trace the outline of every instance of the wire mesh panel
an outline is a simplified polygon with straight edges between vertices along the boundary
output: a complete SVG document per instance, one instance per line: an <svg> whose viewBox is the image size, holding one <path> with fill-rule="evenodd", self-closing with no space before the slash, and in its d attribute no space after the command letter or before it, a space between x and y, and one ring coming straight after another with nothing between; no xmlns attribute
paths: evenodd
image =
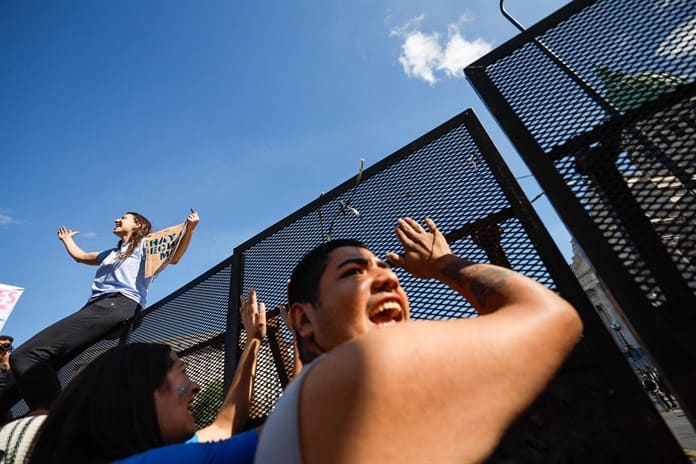
<svg viewBox="0 0 696 464"><path fill-rule="evenodd" d="M223 401L225 361L225 333L227 322L227 315L230 308L229 299L232 261L229 258L173 294L152 306L134 323L135 328L130 335L129 342L151 342L169 344L186 365L187 374L200 386L201 390L194 402L192 411L198 428L209 425L215 417Z"/></svg>
<svg viewBox="0 0 696 464"><path fill-rule="evenodd" d="M576 1L468 67L465 72L481 96L506 131L582 249L646 347L650 351L692 423L696 418L696 313L696 135L696 53L696 1L659 2L647 0Z"/></svg>
<svg viewBox="0 0 696 464"><path fill-rule="evenodd" d="M286 283L295 265L308 250L329 239L354 238L366 243L378 256L401 249L394 228L398 217L434 218L455 253L470 259L510 267L561 293L578 308L585 323L585 337L550 388L506 436L490 462L627 462L646 455L635 452L635 437L670 441L671 448L659 450L656 455L669 457L681 455L676 443L659 419L550 238L476 118L470 109L440 126L235 249L239 273L232 278L238 294L254 287L260 300L270 308L286 302ZM290 378L293 366L293 338L283 323L276 309L269 313L269 353L262 356L257 367L252 414L258 422L268 415ZM397 269L400 280L408 294L413 318L440 319L474 317L474 309L451 289L434 280L419 280ZM233 348L238 351L243 345L243 334ZM597 431L607 437L604 442L596 438ZM615 391L623 393L616 402ZM651 420L637 423L640 417Z"/></svg>

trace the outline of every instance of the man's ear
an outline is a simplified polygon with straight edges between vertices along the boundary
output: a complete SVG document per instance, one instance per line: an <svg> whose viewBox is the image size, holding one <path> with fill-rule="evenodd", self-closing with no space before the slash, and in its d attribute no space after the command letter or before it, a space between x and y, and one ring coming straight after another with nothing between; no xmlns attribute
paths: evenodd
<svg viewBox="0 0 696 464"><path fill-rule="evenodd" d="M288 310L289 314L289 318L292 325L292 329L296 331L301 338L306 338L311 337L314 333L312 306L310 303L304 302L297 302L292 304Z"/></svg>

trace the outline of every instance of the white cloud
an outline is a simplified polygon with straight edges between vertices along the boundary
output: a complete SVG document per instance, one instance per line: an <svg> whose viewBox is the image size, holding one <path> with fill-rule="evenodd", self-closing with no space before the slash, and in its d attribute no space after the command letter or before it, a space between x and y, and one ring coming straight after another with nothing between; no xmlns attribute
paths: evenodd
<svg viewBox="0 0 696 464"><path fill-rule="evenodd" d="M84 233L80 233L80 236L84 238L88 238L89 239L97 237L97 233L93 232L86 232Z"/></svg>
<svg viewBox="0 0 696 464"><path fill-rule="evenodd" d="M457 22L448 25L448 31L449 31L453 28L457 31L459 31L462 26L467 23L475 21L474 20L474 16L472 15L468 12L464 12L459 18Z"/></svg>
<svg viewBox="0 0 696 464"><path fill-rule="evenodd" d="M6 225L16 223L16 220L10 216L5 214L0 213L0 225Z"/></svg>
<svg viewBox="0 0 696 464"><path fill-rule="evenodd" d="M438 69L444 70L448 77L462 77L464 67L489 52L492 48L491 44L480 38L473 41L468 41L462 37L459 33L449 37L450 38L438 67Z"/></svg>
<svg viewBox="0 0 696 464"><path fill-rule="evenodd" d="M397 36L402 37L412 31L417 30L424 19L426 15L422 14L409 20L406 23L391 30L390 36Z"/></svg>
<svg viewBox="0 0 696 464"><path fill-rule="evenodd" d="M439 39L438 34L424 34L419 31L413 31L406 36L402 48L402 54L398 57L406 75L417 77L433 84L437 81L433 72L439 65L442 55L442 50L439 44Z"/></svg>
<svg viewBox="0 0 696 464"><path fill-rule="evenodd" d="M446 40L442 46L440 34L436 32L426 33L419 30L425 16L422 14L395 28L390 32L390 36L397 36L403 39L402 50L399 60L407 76L419 78L433 85L438 81L437 73L441 72L448 77L463 77L463 68L480 57L492 50L492 44L481 38L470 41L463 37L460 29L463 24L472 20L469 15L462 15L457 22L449 24Z"/></svg>

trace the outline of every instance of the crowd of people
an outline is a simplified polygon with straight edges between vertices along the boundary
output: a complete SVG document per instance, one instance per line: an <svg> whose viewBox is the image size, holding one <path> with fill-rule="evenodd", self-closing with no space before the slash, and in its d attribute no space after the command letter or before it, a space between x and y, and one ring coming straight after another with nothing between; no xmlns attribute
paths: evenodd
<svg viewBox="0 0 696 464"><path fill-rule="evenodd" d="M19 347L10 357L11 367L0 381L0 405L22 396L32 412L0 429L0 448L7 462L136 463L184 462L241 463L479 462L491 453L507 428L543 390L575 345L583 326L574 308L554 292L515 271L489 264L475 263L454 254L434 222L426 218L425 227L411 218L398 219L395 232L403 248L383 261L357 240L339 239L321 244L302 258L290 276L284 318L295 338L298 372L261 428L243 431L249 410L258 351L266 330L265 308L253 290L240 300L239 309L247 340L233 379L214 422L197 431L189 408L200 388L186 373L186 366L166 344L130 343L114 347L83 368L62 392L55 371L66 358L134 316L144 304L149 280L143 277L143 240L152 226L143 216L130 212L115 221L114 233L120 238L117 247L101 252L83 252L72 239L76 232L62 227L57 234L71 257L79 262L98 266L91 297L83 309L43 331ZM473 306L480 317L442 321L411 321L409 299L391 266L398 266L418 278L439 280L457 292ZM195 211L188 216L186 232L172 260L175 264L185 252L199 218ZM33 436L16 432L27 423Z"/></svg>

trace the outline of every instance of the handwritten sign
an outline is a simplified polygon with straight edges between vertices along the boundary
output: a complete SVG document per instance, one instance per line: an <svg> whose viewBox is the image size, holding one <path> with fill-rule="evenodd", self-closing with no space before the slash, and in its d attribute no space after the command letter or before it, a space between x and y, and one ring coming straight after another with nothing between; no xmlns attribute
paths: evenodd
<svg viewBox="0 0 696 464"><path fill-rule="evenodd" d="M154 232L145 237L146 256L145 273L146 278L152 277L160 272L166 267L177 248L181 238L185 231L185 223L183 223Z"/></svg>
<svg viewBox="0 0 696 464"><path fill-rule="evenodd" d="M4 284L0 284L0 331L1 331L13 310L18 300L23 293L24 289L20 287L17 287Z"/></svg>

